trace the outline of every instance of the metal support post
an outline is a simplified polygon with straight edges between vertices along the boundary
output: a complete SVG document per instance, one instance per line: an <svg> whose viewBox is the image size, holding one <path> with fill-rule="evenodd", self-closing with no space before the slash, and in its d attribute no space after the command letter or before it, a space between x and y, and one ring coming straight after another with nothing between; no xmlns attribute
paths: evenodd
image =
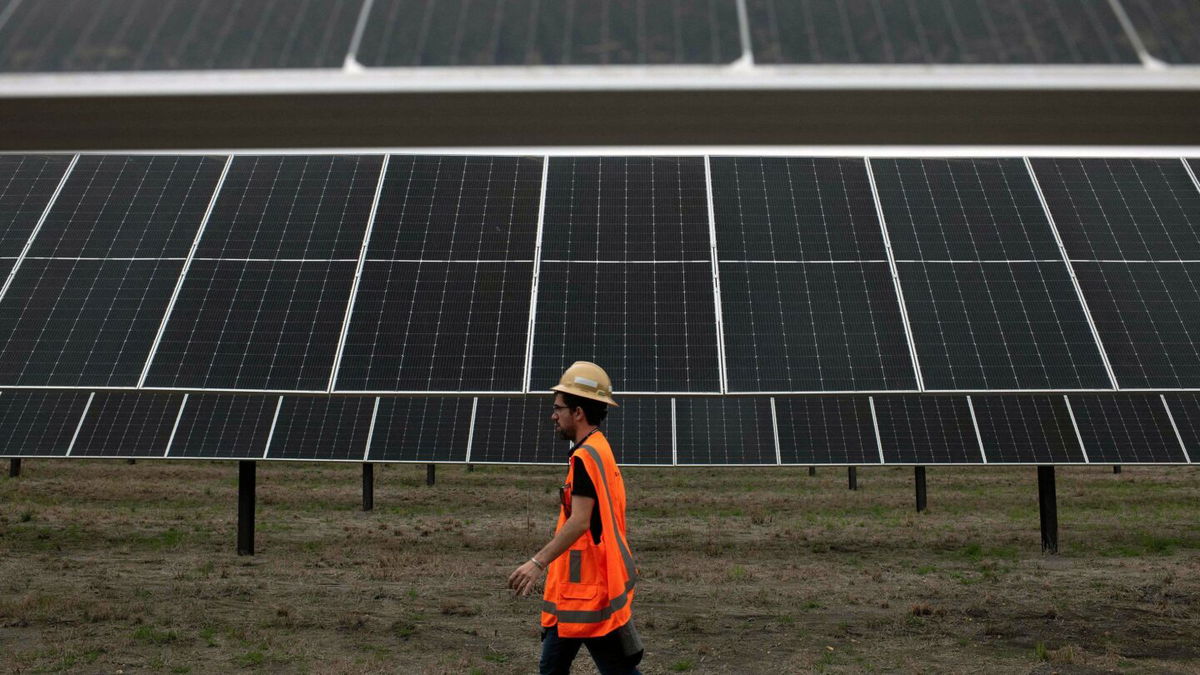
<svg viewBox="0 0 1200 675"><path fill-rule="evenodd" d="M239 461L238 499L238 518L237 555L254 555L254 530L255 508L256 470L256 461Z"/></svg>
<svg viewBox="0 0 1200 675"><path fill-rule="evenodd" d="M8 474L10 478L16 478L20 476L21 468L21 458L11 458Z"/></svg>
<svg viewBox="0 0 1200 675"><path fill-rule="evenodd" d="M857 472L856 467L848 467L848 481L850 490L858 490L857 476Z"/></svg>
<svg viewBox="0 0 1200 675"><path fill-rule="evenodd" d="M433 486L435 483L435 478L436 464L428 464L427 467L426 478L426 482L427 486Z"/></svg>
<svg viewBox="0 0 1200 675"><path fill-rule="evenodd" d="M363 463L362 470L362 511L369 511L373 510L374 500L374 467L372 463Z"/></svg>
<svg viewBox="0 0 1200 675"><path fill-rule="evenodd" d="M811 476L815 476L816 474L816 468L815 466L812 466L808 467L808 475Z"/></svg>
<svg viewBox="0 0 1200 675"><path fill-rule="evenodd" d="M1113 468L1113 474L1119 474L1123 471L1121 465L1114 465Z"/></svg>
<svg viewBox="0 0 1200 675"><path fill-rule="evenodd" d="M1058 530L1055 479L1055 466L1038 466L1038 485L1042 548L1043 553L1058 554Z"/></svg>
<svg viewBox="0 0 1200 675"><path fill-rule="evenodd" d="M467 469L466 467L467 472L473 472L474 468L474 464L467 464Z"/></svg>
<svg viewBox="0 0 1200 675"><path fill-rule="evenodd" d="M916 510L919 512L926 510L927 502L926 472L926 467L922 466L916 466L914 470L916 501Z"/></svg>
<svg viewBox="0 0 1200 675"><path fill-rule="evenodd" d="M132 465L136 464L136 459L130 458L128 459L127 460L127 464Z"/></svg>

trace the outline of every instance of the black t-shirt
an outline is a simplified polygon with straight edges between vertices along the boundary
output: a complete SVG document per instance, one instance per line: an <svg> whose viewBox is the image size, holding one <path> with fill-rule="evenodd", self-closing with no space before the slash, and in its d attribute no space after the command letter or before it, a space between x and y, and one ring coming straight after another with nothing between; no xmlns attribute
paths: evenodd
<svg viewBox="0 0 1200 675"><path fill-rule="evenodd" d="M575 456L572 460L574 464L573 483L571 490L573 496L589 497L596 501L591 514L590 530L595 544L599 544L602 533L602 523L599 511L600 506L598 501L595 487L582 459Z"/></svg>

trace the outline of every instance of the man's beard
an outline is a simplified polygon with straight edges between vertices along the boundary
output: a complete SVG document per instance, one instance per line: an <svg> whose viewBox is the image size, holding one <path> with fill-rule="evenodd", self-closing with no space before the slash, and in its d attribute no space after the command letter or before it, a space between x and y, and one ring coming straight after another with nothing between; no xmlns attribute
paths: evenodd
<svg viewBox="0 0 1200 675"><path fill-rule="evenodd" d="M569 432L561 427L556 427L556 431L562 440L570 441L574 439L573 435Z"/></svg>

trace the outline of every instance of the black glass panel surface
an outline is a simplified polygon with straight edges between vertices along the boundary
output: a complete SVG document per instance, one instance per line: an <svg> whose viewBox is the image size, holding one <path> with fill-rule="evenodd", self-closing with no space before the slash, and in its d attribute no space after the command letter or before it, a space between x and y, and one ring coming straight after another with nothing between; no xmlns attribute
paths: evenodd
<svg viewBox="0 0 1200 675"><path fill-rule="evenodd" d="M1200 6L1193 0L1121 0L1146 49L1154 58L1173 64L1200 64Z"/></svg>
<svg viewBox="0 0 1200 675"><path fill-rule="evenodd" d="M367 451L367 441L376 404L375 397L313 397L285 397L272 435L267 458L276 459L363 461Z"/></svg>
<svg viewBox="0 0 1200 675"><path fill-rule="evenodd" d="M70 155L0 155L0 256L19 256L47 206L72 159Z"/></svg>
<svg viewBox="0 0 1200 675"><path fill-rule="evenodd" d="M1080 285L1119 385L1124 388L1200 388L1200 263L1132 263L1114 262L1092 263L1075 262L1074 266Z"/></svg>
<svg viewBox="0 0 1200 675"><path fill-rule="evenodd" d="M991 464L1010 463L1081 463L1085 461L1065 400L1061 395L1048 396L975 396L971 397L987 462Z"/></svg>
<svg viewBox="0 0 1200 675"><path fill-rule="evenodd" d="M735 0L653 0L635 3L624 0L378 0L374 2L357 60L367 66L412 66L727 63L741 56Z"/></svg>
<svg viewBox="0 0 1200 675"><path fill-rule="evenodd" d="M471 430L473 399L465 397L430 397L426 398L381 398L370 444L369 461L382 461L463 462L466 458L467 445Z"/></svg>
<svg viewBox="0 0 1200 675"><path fill-rule="evenodd" d="M565 473L571 444L557 436L551 417L552 410L550 396L509 398L499 397L481 397L478 402L469 461L483 463L537 463L562 465ZM558 485L548 485L549 490Z"/></svg>
<svg viewBox="0 0 1200 675"><path fill-rule="evenodd" d="M1026 167L1020 158L987 159L871 159L871 163L894 255L897 260L1004 260L1061 259L1062 255Z"/></svg>
<svg viewBox="0 0 1200 675"><path fill-rule="evenodd" d="M1039 159L1031 161L1067 253L1073 259L1098 260L1200 260L1200 191L1179 159Z"/></svg>
<svg viewBox="0 0 1200 675"><path fill-rule="evenodd" d="M350 391L522 391L524 382L532 275L532 263L400 262L367 262L364 267L338 377L337 388Z"/></svg>
<svg viewBox="0 0 1200 675"><path fill-rule="evenodd" d="M866 169L862 158L842 158L713 157L711 161L712 185L718 253L721 260L885 260L887 255Z"/></svg>
<svg viewBox="0 0 1200 675"><path fill-rule="evenodd" d="M720 391L711 263L684 263L626 264L544 263L540 274L533 353L531 388L535 391L547 390L557 382L563 370L578 359L600 364L612 379L614 391L683 392Z"/></svg>
<svg viewBox="0 0 1200 675"><path fill-rule="evenodd" d="M137 457L160 457L166 455L179 415L184 395L176 395L136 392L103 392L97 392L84 418L71 452L72 456Z"/></svg>
<svg viewBox="0 0 1200 675"><path fill-rule="evenodd" d="M889 265L885 262L871 263L720 263L722 309L728 389L735 392L862 391L918 388Z"/></svg>
<svg viewBox="0 0 1200 675"><path fill-rule="evenodd" d="M1108 3L1091 0L1031 0L927 2L881 2L877 0L746 0L756 63L1033 63L1138 63L1137 55Z"/></svg>
<svg viewBox="0 0 1200 675"><path fill-rule="evenodd" d="M1165 398L1188 455L1193 463L1200 463L1200 393L1178 393L1176 394L1166 394Z"/></svg>
<svg viewBox="0 0 1200 675"><path fill-rule="evenodd" d="M169 452L170 457L238 459L252 459L264 457L279 403L279 396L269 396L190 394L186 403Z"/></svg>
<svg viewBox="0 0 1200 675"><path fill-rule="evenodd" d="M1107 389L1112 387L1091 330L1064 262L1030 263L898 263L899 274L926 390L1008 389Z"/></svg>
<svg viewBox="0 0 1200 675"><path fill-rule="evenodd" d="M676 398L677 459L679 465L727 465L774 464L778 463L770 403L768 398L730 397Z"/></svg>
<svg viewBox="0 0 1200 675"><path fill-rule="evenodd" d="M31 456L63 456L68 452L90 395L87 391L63 391L17 390L0 393L0 456L12 457Z"/></svg>
<svg viewBox="0 0 1200 675"><path fill-rule="evenodd" d="M982 464L979 440L972 420L968 400L964 397L932 396L876 396L873 400L885 463L923 464Z"/></svg>
<svg viewBox="0 0 1200 675"><path fill-rule="evenodd" d="M619 400L617 408L609 408L607 419L602 423L602 428L612 448L618 464L671 465L673 461L673 451L671 399L665 398L638 398L624 397Z"/></svg>
<svg viewBox="0 0 1200 675"><path fill-rule="evenodd" d="M77 162L29 251L30 256L79 257L187 257L226 161L223 157L171 156L83 155Z"/></svg>
<svg viewBox="0 0 1200 675"><path fill-rule="evenodd" d="M833 464L859 465L880 463L877 441L868 397L800 397L790 398L778 397L774 399L782 464L816 465Z"/></svg>
<svg viewBox="0 0 1200 675"><path fill-rule="evenodd" d="M52 386L136 386L182 268L181 260L109 260L25 259L0 306L0 381L19 385Z"/></svg>
<svg viewBox="0 0 1200 675"><path fill-rule="evenodd" d="M359 259L383 161L383 156L361 156L305 155L273 156L236 156L231 166L196 252L197 258Z"/></svg>
<svg viewBox="0 0 1200 675"><path fill-rule="evenodd" d="M391 155L366 256L371 260L531 260L534 256L542 181L542 158L528 157Z"/></svg>
<svg viewBox="0 0 1200 675"><path fill-rule="evenodd" d="M699 157L558 157L550 159L541 251L543 260L675 261L711 259L710 233L704 160Z"/></svg>
<svg viewBox="0 0 1200 675"><path fill-rule="evenodd" d="M356 262L254 262L193 260L150 370L146 386L323 391L327 389L355 272Z"/></svg>
<svg viewBox="0 0 1200 675"><path fill-rule="evenodd" d="M1156 395L1070 395L1069 402L1090 463L1132 464L1137 463L1186 463L1182 447L1160 396Z"/></svg>
<svg viewBox="0 0 1200 675"><path fill-rule="evenodd" d="M55 0L11 3L13 12L0 31L0 71L123 71L262 68L341 68L346 55L361 4L358 0L274 0L266 2L250 0L111 0Z"/></svg>

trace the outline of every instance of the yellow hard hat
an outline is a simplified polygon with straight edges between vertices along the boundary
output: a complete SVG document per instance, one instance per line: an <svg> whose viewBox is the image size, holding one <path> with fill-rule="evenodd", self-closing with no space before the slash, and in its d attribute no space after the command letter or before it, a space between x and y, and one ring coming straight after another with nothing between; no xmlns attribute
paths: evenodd
<svg viewBox="0 0 1200 675"><path fill-rule="evenodd" d="M605 371L597 364L585 361L575 361L563 374L558 385L552 388L553 391L570 394L605 403L614 407L619 407L612 397L612 391L611 380Z"/></svg>

